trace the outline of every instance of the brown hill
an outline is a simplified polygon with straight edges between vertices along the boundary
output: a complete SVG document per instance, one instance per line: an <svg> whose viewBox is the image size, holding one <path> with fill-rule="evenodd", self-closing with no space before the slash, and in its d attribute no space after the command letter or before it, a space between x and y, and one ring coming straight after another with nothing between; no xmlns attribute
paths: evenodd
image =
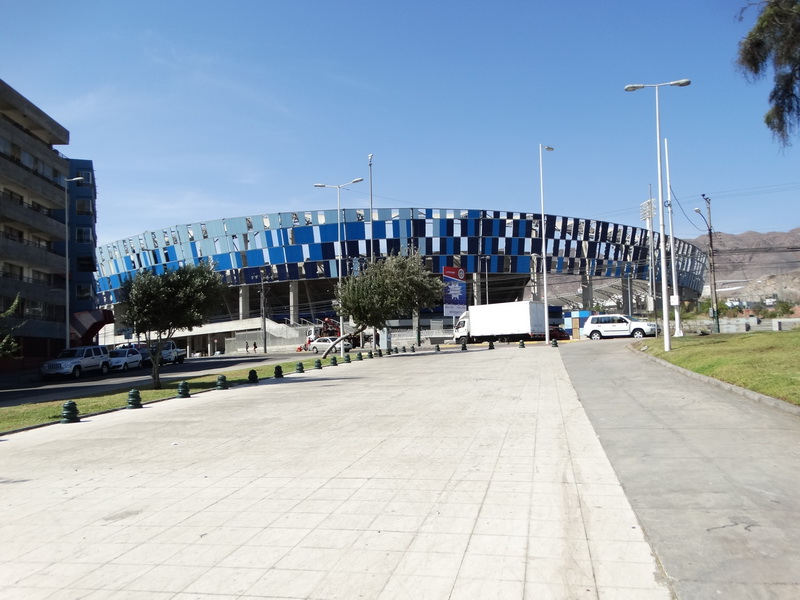
<svg viewBox="0 0 800 600"><path fill-rule="evenodd" d="M761 233L750 231L735 235L719 232L714 234L715 265L718 291L721 297L739 297L743 300L758 301L775 295L782 300L796 300L800 298L800 227L786 232ZM704 235L688 241L704 249L708 248L708 236Z"/></svg>

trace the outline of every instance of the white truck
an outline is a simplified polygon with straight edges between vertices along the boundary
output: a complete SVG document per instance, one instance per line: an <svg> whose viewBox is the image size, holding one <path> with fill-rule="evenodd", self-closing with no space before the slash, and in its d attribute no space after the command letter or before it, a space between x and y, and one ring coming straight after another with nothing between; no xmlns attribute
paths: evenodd
<svg viewBox="0 0 800 600"><path fill-rule="evenodd" d="M162 341L161 349L161 359L160 364L169 363L183 363L186 356L186 350L179 347L174 340L169 339ZM152 354L156 354L154 350Z"/></svg>
<svg viewBox="0 0 800 600"><path fill-rule="evenodd" d="M544 339L546 322L544 303L540 301L520 301L492 304L471 306L459 318L454 328L454 338L457 343L496 341L502 342L523 340Z"/></svg>

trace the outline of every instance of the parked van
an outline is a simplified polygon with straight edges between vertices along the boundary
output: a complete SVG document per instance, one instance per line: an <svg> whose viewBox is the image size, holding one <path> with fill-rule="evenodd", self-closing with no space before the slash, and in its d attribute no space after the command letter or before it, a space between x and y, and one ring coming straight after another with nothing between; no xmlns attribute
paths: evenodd
<svg viewBox="0 0 800 600"><path fill-rule="evenodd" d="M80 346L62 350L57 358L47 361L41 366L40 371L43 378L60 375L78 379L86 372L98 372L104 376L108 374L110 367L109 350L103 346Z"/></svg>
<svg viewBox="0 0 800 600"><path fill-rule="evenodd" d="M646 336L656 336L658 329L657 323L642 321L628 315L616 314L607 314L605 315L593 315L588 317L583 327L583 335L593 340L599 340L608 337L627 337L642 338Z"/></svg>

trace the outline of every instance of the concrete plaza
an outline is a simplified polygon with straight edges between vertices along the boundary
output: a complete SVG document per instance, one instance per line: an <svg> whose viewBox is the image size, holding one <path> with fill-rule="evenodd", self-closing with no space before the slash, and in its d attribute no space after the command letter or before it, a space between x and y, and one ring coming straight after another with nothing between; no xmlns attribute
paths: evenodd
<svg viewBox="0 0 800 600"><path fill-rule="evenodd" d="M553 348L542 345L392 355L173 400L1 437L0 595L4 598L43 599L381 599L469 599L538 600L576 598L646 600L701 597L678 593L680 577L654 553L647 524L636 514L573 385L562 355L585 351L589 341ZM795 598L800 588L796 581L758 597ZM634 364L645 360L623 349ZM619 352L620 344L608 343L609 352ZM687 389L700 385L684 377Z"/></svg>

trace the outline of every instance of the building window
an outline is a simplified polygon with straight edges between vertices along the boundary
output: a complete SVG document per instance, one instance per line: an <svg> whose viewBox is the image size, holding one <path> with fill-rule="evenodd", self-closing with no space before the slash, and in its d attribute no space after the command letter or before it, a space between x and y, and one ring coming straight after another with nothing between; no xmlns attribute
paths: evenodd
<svg viewBox="0 0 800 600"><path fill-rule="evenodd" d="M76 230L76 243L93 243L92 229L88 227L77 227Z"/></svg>
<svg viewBox="0 0 800 600"><path fill-rule="evenodd" d="M77 270L80 272L95 272L96 270L95 258L90 255L86 255L82 256L77 256Z"/></svg>
<svg viewBox="0 0 800 600"><path fill-rule="evenodd" d="M93 286L90 284L78 284L76 287L76 298L79 300L91 300L93 293Z"/></svg>
<svg viewBox="0 0 800 600"><path fill-rule="evenodd" d="M93 215L93 204L91 198L78 198L76 201L76 213L80 215Z"/></svg>

